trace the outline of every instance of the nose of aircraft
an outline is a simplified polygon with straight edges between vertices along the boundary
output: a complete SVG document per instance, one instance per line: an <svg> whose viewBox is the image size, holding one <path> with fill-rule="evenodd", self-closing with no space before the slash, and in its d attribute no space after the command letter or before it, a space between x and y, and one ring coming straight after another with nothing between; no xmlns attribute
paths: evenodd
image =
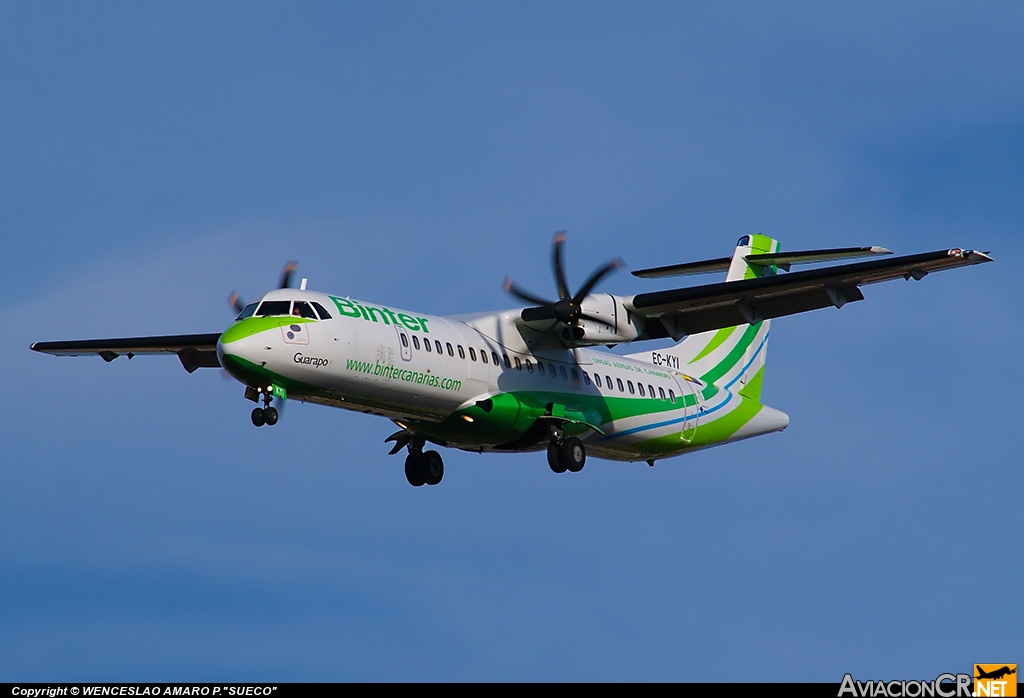
<svg viewBox="0 0 1024 698"><path fill-rule="evenodd" d="M217 354L222 367L241 382L251 385L261 383L260 370L265 360L260 356L267 353L266 348L267 342L262 327L256 327L257 323L251 323L246 319L232 325L221 335L217 345Z"/></svg>

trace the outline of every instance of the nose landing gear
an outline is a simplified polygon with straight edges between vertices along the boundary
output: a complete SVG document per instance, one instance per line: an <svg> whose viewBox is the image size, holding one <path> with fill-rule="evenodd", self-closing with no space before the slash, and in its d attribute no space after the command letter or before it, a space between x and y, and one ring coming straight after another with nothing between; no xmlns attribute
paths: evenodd
<svg viewBox="0 0 1024 698"><path fill-rule="evenodd" d="M270 392L261 392L257 394L262 395L264 407L257 407L252 410L251 415L252 424L257 427L263 426L265 424L269 426L275 425L279 419L279 413L277 409L271 406L272 396ZM251 387L246 394L248 398Z"/></svg>

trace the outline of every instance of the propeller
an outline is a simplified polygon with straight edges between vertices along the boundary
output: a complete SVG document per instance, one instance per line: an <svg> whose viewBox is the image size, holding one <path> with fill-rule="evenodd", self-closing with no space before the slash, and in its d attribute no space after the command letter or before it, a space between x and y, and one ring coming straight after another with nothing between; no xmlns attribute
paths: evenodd
<svg viewBox="0 0 1024 698"><path fill-rule="evenodd" d="M568 329L567 338L581 339L583 335L579 324L581 319L611 327L611 323L603 319L584 313L581 304L584 299L606 275L624 266L623 259L615 259L603 265L593 272L575 294L570 293L562 262L562 249L566 236L566 231L560 231L555 234L553 242L553 266L555 279L559 296L557 301L546 300L519 287L508 277L504 282L504 288L506 292L537 307L525 308L522 314L523 319L529 321L551 319L556 320L546 332L552 332L560 323Z"/></svg>
<svg viewBox="0 0 1024 698"><path fill-rule="evenodd" d="M288 261L282 271L278 287L280 289L289 288L294 273L297 269L298 262L294 261ZM240 313L246 305L245 301L239 295L236 290L232 290L228 297L228 303L236 312L236 314Z"/></svg>

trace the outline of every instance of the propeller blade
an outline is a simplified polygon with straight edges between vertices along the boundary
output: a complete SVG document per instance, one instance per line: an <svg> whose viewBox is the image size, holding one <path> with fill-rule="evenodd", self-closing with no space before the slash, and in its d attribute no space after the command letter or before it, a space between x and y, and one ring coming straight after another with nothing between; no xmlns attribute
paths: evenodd
<svg viewBox="0 0 1024 698"><path fill-rule="evenodd" d="M510 278L506 277L503 286L504 290L510 294L526 302L547 308L551 308L555 305L552 302L533 295L514 284Z"/></svg>
<svg viewBox="0 0 1024 698"><path fill-rule="evenodd" d="M552 308L547 306L541 306L537 307L528 307L523 309L520 315L523 320L527 322L533 322L547 320L554 318L554 314Z"/></svg>
<svg viewBox="0 0 1024 698"><path fill-rule="evenodd" d="M568 287L562 264L562 257L561 250L566 237L566 230L556 232L553 242L553 264L557 286L559 294L559 299L567 299L572 297Z"/></svg>
<svg viewBox="0 0 1024 698"><path fill-rule="evenodd" d="M575 304L579 305L582 301L605 275L626 265L620 257L607 263L591 275L573 298Z"/></svg>
<svg viewBox="0 0 1024 698"><path fill-rule="evenodd" d="M228 302L231 307L238 313L242 311L246 305L237 292L233 290L228 298Z"/></svg>
<svg viewBox="0 0 1024 698"><path fill-rule="evenodd" d="M288 288L290 286L291 278L297 268L297 261L289 261L285 266L282 272L281 279L279 285L280 289Z"/></svg>

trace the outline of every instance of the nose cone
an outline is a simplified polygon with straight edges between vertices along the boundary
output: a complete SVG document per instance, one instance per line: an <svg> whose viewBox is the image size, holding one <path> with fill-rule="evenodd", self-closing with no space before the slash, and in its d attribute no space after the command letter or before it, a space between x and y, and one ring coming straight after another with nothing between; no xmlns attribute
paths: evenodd
<svg viewBox="0 0 1024 698"><path fill-rule="evenodd" d="M221 335L217 345L217 354L221 364L233 377L248 385L262 384L262 361L261 354L267 354L266 348L267 342L262 335L269 328L265 322L260 322L261 318L251 318L236 322Z"/></svg>

